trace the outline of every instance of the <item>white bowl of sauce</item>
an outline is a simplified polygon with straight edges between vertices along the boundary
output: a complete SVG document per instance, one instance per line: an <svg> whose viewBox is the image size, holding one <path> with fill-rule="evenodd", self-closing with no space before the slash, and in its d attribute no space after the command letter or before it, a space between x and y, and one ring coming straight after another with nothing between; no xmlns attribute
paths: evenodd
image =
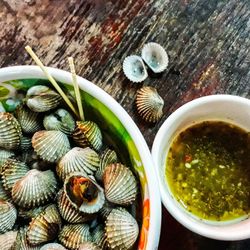
<svg viewBox="0 0 250 250"><path fill-rule="evenodd" d="M182 106L169 116L158 131L153 144L152 153L157 172L162 201L165 207L176 220L189 229L194 232L207 237L220 240L238 240L250 238L250 99L229 95L213 95L196 99Z"/></svg>

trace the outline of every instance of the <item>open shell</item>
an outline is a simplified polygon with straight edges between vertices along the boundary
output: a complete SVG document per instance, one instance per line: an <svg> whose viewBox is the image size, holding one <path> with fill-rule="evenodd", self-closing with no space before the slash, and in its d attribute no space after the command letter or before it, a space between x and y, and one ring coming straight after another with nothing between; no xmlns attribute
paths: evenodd
<svg viewBox="0 0 250 250"><path fill-rule="evenodd" d="M60 232L58 238L59 240L65 247L73 250L78 249L81 244L86 242L87 241L91 241L92 239L89 229L90 229L88 224L77 224L73 225L65 225Z"/></svg>
<svg viewBox="0 0 250 250"><path fill-rule="evenodd" d="M12 191L12 197L15 203L24 208L30 208L42 205L48 203L51 199L55 197L57 190L57 182L53 172L49 170L42 172L35 169L31 169L27 174L14 184Z"/></svg>
<svg viewBox="0 0 250 250"><path fill-rule="evenodd" d="M133 246L137 239L139 232L139 228L136 220L123 208L113 209L112 211L108 217L105 223L105 228L107 240L108 244L111 249L116 249L125 250L129 249Z"/></svg>
<svg viewBox="0 0 250 250"><path fill-rule="evenodd" d="M135 201L137 193L137 186L136 179L131 170L123 165L119 163L115 163L117 164L111 164L105 168L105 171L103 177L105 195L108 201L109 201L116 204L123 205L127 205L131 204Z"/></svg>
<svg viewBox="0 0 250 250"><path fill-rule="evenodd" d="M70 144L68 139L66 135L60 131L48 131L44 130L35 133L32 138L32 144L35 151L43 160L50 162L56 162L70 150Z"/></svg>
<svg viewBox="0 0 250 250"><path fill-rule="evenodd" d="M0 242L1 250L14 250L15 248L16 240L18 232L16 231L10 231L0 235Z"/></svg>
<svg viewBox="0 0 250 250"><path fill-rule="evenodd" d="M148 76L148 74L145 66L143 62L142 58L136 55L133 55L126 57L123 63L123 71L127 78L131 81L136 83L144 81Z"/></svg>
<svg viewBox="0 0 250 250"><path fill-rule="evenodd" d="M2 175L3 186L7 192L11 193L13 187L16 182L26 175L26 174L29 170L28 166L24 163L15 159L9 158L11 159L7 159L3 165L2 170L1 177Z"/></svg>
<svg viewBox="0 0 250 250"><path fill-rule="evenodd" d="M75 121L71 114L66 110L64 109L58 109L53 113L44 117L43 124L47 131L48 130L58 130L68 135L69 135L74 131L75 127Z"/></svg>
<svg viewBox="0 0 250 250"><path fill-rule="evenodd" d="M16 221L17 217L17 211L15 207L9 202L2 200L0 200L0 234L4 233L12 229Z"/></svg>
<svg viewBox="0 0 250 250"><path fill-rule="evenodd" d="M61 180L65 180L66 176L71 173L74 172L82 172L87 174L88 175L93 175L95 171L99 168L99 165L100 161L99 156L95 151L88 147L84 148L74 147L74 148L64 155L58 163L56 169L57 173Z"/></svg>
<svg viewBox="0 0 250 250"><path fill-rule="evenodd" d="M73 206L80 211L85 213L92 214L98 212L102 207L105 201L105 198L103 189L91 178L85 174L81 172L75 172L69 175L68 175L64 183L64 191L66 196Z"/></svg>
<svg viewBox="0 0 250 250"><path fill-rule="evenodd" d="M62 244L55 243L49 243L45 245L39 250L68 250L61 245Z"/></svg>
<svg viewBox="0 0 250 250"><path fill-rule="evenodd" d="M62 98L58 93L46 86L41 85L37 85L32 87L27 91L26 98L26 103L27 105L32 111L37 112L45 112L55 108L59 105L62 99Z"/></svg>
<svg viewBox="0 0 250 250"><path fill-rule="evenodd" d="M155 73L159 73L163 71L167 68L169 61L168 55L167 54L164 48L160 45L152 42L145 45L144 46L142 50L142 57L145 62L151 70Z"/></svg>
<svg viewBox="0 0 250 250"><path fill-rule="evenodd" d="M1 172L2 166L7 159L15 155L12 151L1 149L0 150L0 174Z"/></svg>
<svg viewBox="0 0 250 250"><path fill-rule="evenodd" d="M42 129L41 123L37 113L32 111L25 106L24 105L20 105L16 108L15 113L15 117L16 115L17 119L21 126L23 132L28 134L32 134Z"/></svg>
<svg viewBox="0 0 250 250"><path fill-rule="evenodd" d="M78 250L101 250L101 248L100 248L95 244L92 242L84 242L86 243L82 243L79 248Z"/></svg>
<svg viewBox="0 0 250 250"><path fill-rule="evenodd" d="M30 244L33 245L37 245L43 243L45 243L56 238L59 231L61 227L61 220L60 215L55 205L52 204L47 207L44 211L40 213L37 217L33 218L29 225L27 232L27 238Z"/></svg>
<svg viewBox="0 0 250 250"><path fill-rule="evenodd" d="M76 127L72 135L73 137L73 139L78 146L83 147L92 146L95 150L99 151L101 149L102 145L102 135L100 130L97 124L91 121L87 121L81 122L83 121L77 121L76 123Z"/></svg>
<svg viewBox="0 0 250 250"><path fill-rule="evenodd" d="M106 149L106 150L102 152L100 159L100 166L97 170L95 174L95 178L99 181L102 181L103 174L106 166L112 163L114 163L118 161L118 159L117 155L115 151L110 149Z"/></svg>
<svg viewBox="0 0 250 250"><path fill-rule="evenodd" d="M164 101L163 100L157 92L156 88L150 87L142 87L137 93L136 100L136 104L138 112L146 122L156 122L161 118L163 114L162 110L164 105Z"/></svg>
<svg viewBox="0 0 250 250"><path fill-rule="evenodd" d="M12 114L5 112L0 112L0 147L7 150L14 150L18 148L19 147L22 135L22 132L21 127L17 120L16 119Z"/></svg>
<svg viewBox="0 0 250 250"><path fill-rule="evenodd" d="M74 207L68 199L65 194L63 190L64 189L61 189L58 194L57 197L57 203L59 211L61 215L64 220L70 223L83 223L92 219L95 217L95 214L88 214L81 212Z"/></svg>

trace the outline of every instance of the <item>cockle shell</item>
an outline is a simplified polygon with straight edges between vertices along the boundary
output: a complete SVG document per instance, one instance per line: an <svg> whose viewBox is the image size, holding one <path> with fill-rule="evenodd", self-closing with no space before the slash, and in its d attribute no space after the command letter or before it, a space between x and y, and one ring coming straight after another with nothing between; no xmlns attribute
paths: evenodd
<svg viewBox="0 0 250 250"><path fill-rule="evenodd" d="M22 152L27 151L31 149L32 149L32 147L31 138L24 136L21 137L20 148Z"/></svg>
<svg viewBox="0 0 250 250"><path fill-rule="evenodd" d="M20 105L16 108L15 113L15 115L17 119L21 126L23 132L28 134L32 134L42 129L41 123L37 113L32 111L24 105Z"/></svg>
<svg viewBox="0 0 250 250"><path fill-rule="evenodd" d="M5 112L0 112L0 147L7 150L13 150L18 148L20 144L20 141L22 136L22 132L21 127L17 120L16 119L12 114Z"/></svg>
<svg viewBox="0 0 250 250"><path fill-rule="evenodd" d="M18 232L16 231L10 231L0 235L0 242L1 250L14 250L15 248L16 240Z"/></svg>
<svg viewBox="0 0 250 250"><path fill-rule="evenodd" d="M59 241L67 248L74 250L74 249L78 249L81 244L87 241L91 241L92 239L89 229L90 229L88 224L73 224L75 225L68 224L70 225L65 225L60 232L58 236Z"/></svg>
<svg viewBox="0 0 250 250"><path fill-rule="evenodd" d="M162 110L164 105L164 101L163 100L157 92L156 88L146 86L140 89L137 93L136 100L136 104L138 112L146 122L156 122L161 118L163 114Z"/></svg>
<svg viewBox="0 0 250 250"><path fill-rule="evenodd" d="M39 250L68 250L61 245L62 244L55 243L49 243L45 245Z"/></svg>
<svg viewBox="0 0 250 250"><path fill-rule="evenodd" d="M71 173L74 172L82 172L88 175L93 175L95 171L99 168L100 160L99 155L92 149L88 147L84 148L74 147L74 148L64 155L58 163L56 169L57 173L61 180L65 180L66 176Z"/></svg>
<svg viewBox="0 0 250 250"><path fill-rule="evenodd" d="M28 166L24 163L20 161L15 159L10 158L8 159L7 159L3 165L2 170L1 177L2 175L3 186L7 192L11 193L13 187L16 182L26 175L26 174L29 170Z"/></svg>
<svg viewBox="0 0 250 250"><path fill-rule="evenodd" d="M136 179L131 170L123 165L119 163L115 163L117 164L111 164L105 168L105 169L103 177L105 196L106 196L107 200L113 203L121 205L128 205L134 202L136 198L137 192L137 186Z"/></svg>
<svg viewBox="0 0 250 250"><path fill-rule="evenodd" d="M96 228L93 230L92 234L93 242L103 250L108 248L107 243L105 232L105 230L104 225L100 224L98 224Z"/></svg>
<svg viewBox="0 0 250 250"><path fill-rule="evenodd" d="M0 200L0 234L4 233L12 229L16 221L17 217L17 211L15 207L9 202L8 201Z"/></svg>
<svg viewBox="0 0 250 250"><path fill-rule="evenodd" d="M59 105L62 99L62 98L58 93L46 86L40 85L39 85L31 87L27 92L26 97L26 103L27 105L32 111L37 112L45 112L55 108Z"/></svg>
<svg viewBox="0 0 250 250"><path fill-rule="evenodd" d="M106 166L112 163L114 163L118 161L118 159L117 155L115 151L110 149L106 149L106 150L102 152L100 159L100 166L97 170L95 174L95 178L99 181L102 181L103 174Z"/></svg>
<svg viewBox="0 0 250 250"><path fill-rule="evenodd" d="M168 55L167 54L164 48L160 45L156 43L150 42L152 43L145 44L142 50L142 57L145 62L152 71L156 73L159 73L163 71L167 68L169 61Z"/></svg>
<svg viewBox="0 0 250 250"><path fill-rule="evenodd" d="M58 109L53 113L44 117L43 124L46 130L58 130L68 135L69 135L74 131L75 127L75 121L71 114L66 110L64 109Z"/></svg>
<svg viewBox="0 0 250 250"><path fill-rule="evenodd" d="M69 223L83 223L94 218L95 216L95 214L88 214L81 212L74 207L68 199L65 194L63 190L64 189L61 189L58 194L57 197L57 205L62 218Z"/></svg>
<svg viewBox="0 0 250 250"><path fill-rule="evenodd" d="M35 152L44 160L50 162L56 162L70 150L70 144L68 139L66 135L60 131L50 131L42 130L44 131L39 131L34 134L32 138L32 145L34 149Z"/></svg>
<svg viewBox="0 0 250 250"><path fill-rule="evenodd" d="M95 244L92 242L86 242L84 243L83 243L80 245L78 250L101 250L101 248L100 248Z"/></svg>
<svg viewBox="0 0 250 250"><path fill-rule="evenodd" d="M4 162L9 158L15 155L12 151L11 151L0 149L0 172L1 174L1 169Z"/></svg>
<svg viewBox="0 0 250 250"><path fill-rule="evenodd" d="M109 216L108 217L105 223L106 238L109 246L112 249L116 249L125 250L129 249L133 246L137 239L139 232L139 228L136 220L123 208L119 208L117 209L113 209Z"/></svg>
<svg viewBox="0 0 250 250"><path fill-rule="evenodd" d="M77 121L76 123L76 127L72 135L73 139L78 146L82 147L86 147L91 145L94 149L98 151L101 149L102 145L102 136L101 131L96 123L95 123L91 121L87 121L81 122L83 121Z"/></svg>
<svg viewBox="0 0 250 250"><path fill-rule="evenodd" d="M62 222L61 221L60 215L55 205L53 204L45 208L45 210L39 214L39 215L32 219L32 220L29 225L27 232L27 238L30 244L33 245L37 245L43 243L45 243L56 238L59 231L61 227Z"/></svg>
<svg viewBox="0 0 250 250"><path fill-rule="evenodd" d="M48 203L51 199L55 197L57 190L57 181L55 177L53 171L49 170L42 172L35 169L31 169L27 174L14 184L12 191L12 195L13 201L21 207L26 208L30 208L42 205Z"/></svg>
<svg viewBox="0 0 250 250"><path fill-rule="evenodd" d="M10 201L11 199L11 198L4 188L3 185L1 178L0 180L0 200Z"/></svg>
<svg viewBox="0 0 250 250"><path fill-rule="evenodd" d="M66 196L73 206L80 211L85 213L92 214L98 212L102 207L105 201L105 198L103 189L96 183L94 179L81 172L74 172L66 177L64 184L64 191Z"/></svg>
<svg viewBox="0 0 250 250"><path fill-rule="evenodd" d="M27 210L28 209L20 208L18 210L18 216L24 219L29 220L34 218L35 217L36 217L44 211L48 205L44 205L46 206L37 207Z"/></svg>
<svg viewBox="0 0 250 250"><path fill-rule="evenodd" d="M123 63L123 71L127 78L131 81L137 83L144 81L148 76L148 74L145 66L141 57L136 55L132 55L127 57L126 57Z"/></svg>

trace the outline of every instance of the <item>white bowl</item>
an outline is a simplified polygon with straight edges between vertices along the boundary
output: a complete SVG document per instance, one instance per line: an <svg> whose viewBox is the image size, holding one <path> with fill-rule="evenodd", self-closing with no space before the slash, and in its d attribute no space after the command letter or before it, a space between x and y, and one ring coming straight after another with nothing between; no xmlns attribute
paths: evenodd
<svg viewBox="0 0 250 250"><path fill-rule="evenodd" d="M143 249L151 250L158 249L159 238L161 226L161 206L160 195L158 187L156 175L153 164L151 155L147 145L141 133L136 125L126 111L109 95L103 90L85 79L79 77L77 78L80 88L106 106L119 120L132 139L129 143L134 145L138 152L138 156L141 161L137 165L140 178L143 188L142 197L144 202L146 202L146 206L143 207L143 223L138 250L145 250ZM15 66L0 69L0 83L6 81L21 79L34 79L32 78L46 79L46 78L38 66ZM71 83L71 74L65 71L53 68L48 68L48 70L53 77L58 81L67 84ZM134 158L135 162L138 158Z"/></svg>
<svg viewBox="0 0 250 250"><path fill-rule="evenodd" d="M250 131L250 100L241 97L228 95L213 95L211 96L201 97L182 106L169 116L158 131L153 144L152 151L153 160L157 170L158 179L160 187L161 197L163 204L173 217L183 225L194 232L210 238L222 240L238 240L245 239L250 237L250 219L238 220L223 222L218 222L206 221L196 217L183 208L171 193L171 192L165 177L165 169L166 159L170 144L175 136L183 129L195 123L207 120L216 120L225 121L239 126L248 131Z"/></svg>

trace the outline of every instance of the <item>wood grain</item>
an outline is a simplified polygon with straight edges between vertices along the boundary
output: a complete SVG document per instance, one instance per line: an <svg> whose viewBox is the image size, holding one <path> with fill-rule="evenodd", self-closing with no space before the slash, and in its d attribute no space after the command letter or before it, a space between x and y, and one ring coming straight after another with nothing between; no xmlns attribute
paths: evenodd
<svg viewBox="0 0 250 250"><path fill-rule="evenodd" d="M30 44L46 65L68 70L66 57L73 56L76 62L77 72L105 90L117 100L128 112L140 128L150 147L157 131L166 118L181 105L197 97L211 94L224 93L250 97L250 0L193 0L178 0L174 1L160 0L97 0L93 1L73 0L0 0L0 67L23 64L34 64L24 50L25 45ZM140 54L143 45L150 41L158 42L166 49L170 57L169 68L162 74L158 76L152 75L141 84L133 84L126 79L122 71L122 63L125 57L132 54ZM250 249L250 241L235 242L231 243L208 240L185 229L170 217L168 213L164 211L161 243L159 249ZM143 122L137 114L134 103L136 92L142 85L155 86L165 101L164 116L158 124L150 125Z"/></svg>

